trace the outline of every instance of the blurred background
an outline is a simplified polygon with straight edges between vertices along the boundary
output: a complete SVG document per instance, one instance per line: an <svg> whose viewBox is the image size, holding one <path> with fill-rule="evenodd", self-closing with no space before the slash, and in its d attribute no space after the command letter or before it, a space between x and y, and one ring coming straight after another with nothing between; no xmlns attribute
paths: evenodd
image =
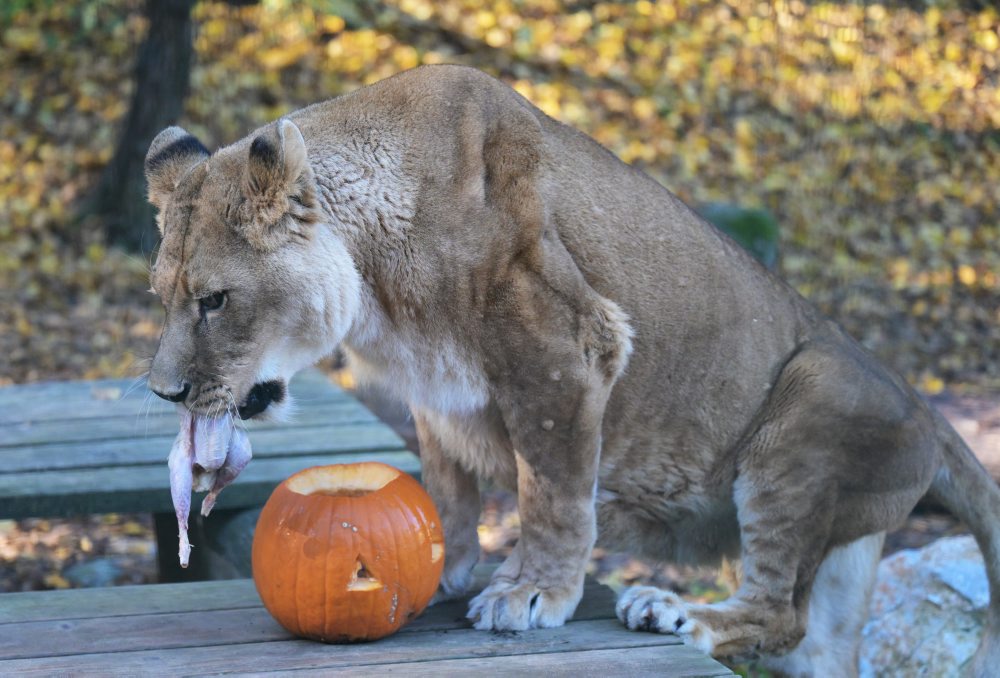
<svg viewBox="0 0 1000 678"><path fill-rule="evenodd" d="M662 2L411 0L233 0L222 2L182 0L5 0L0 9L0 386L41 380L139 376L155 349L163 314L148 289L147 270L157 244L151 209L145 204L142 161L151 138L163 127L178 122L214 149L285 113L419 65L448 62L472 65L502 78L547 113L590 134L625 161L643 169L718 224L729 227L800 291L925 393L989 395L1000 390L1000 215L1000 14L984 0L852 2L666 0ZM68 521L0 521L0 591L154 581L155 561L148 517L111 515ZM716 573L669 570L601 553L594 570L615 581L656 580L711 597ZM516 540L517 520L510 497L490 495L481 533L486 548L500 555ZM948 519L920 518L906 534L938 534L956 529Z"/></svg>

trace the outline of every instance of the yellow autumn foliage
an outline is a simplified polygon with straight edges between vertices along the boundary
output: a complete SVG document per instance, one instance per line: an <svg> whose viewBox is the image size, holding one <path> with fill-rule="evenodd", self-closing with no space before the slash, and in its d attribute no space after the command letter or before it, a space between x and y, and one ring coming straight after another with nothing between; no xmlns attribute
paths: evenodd
<svg viewBox="0 0 1000 678"><path fill-rule="evenodd" d="M568 13L557 0L389 0L377 6L374 26L322 9L350 4L268 0L246 8L205 1L196 6L196 59L183 124L211 147L230 142L257 126L302 105L337 95L422 63L463 62L499 75L548 113L583 130L693 203L718 200L765 207L776 215L782 230L782 274L875 352L929 391L960 383L979 389L1000 387L1000 96L1000 17L995 9L944 0L924 9L922 4L735 0L682 0L581 3ZM145 29L140 0L101 0L86 18L69 3L38 3L37 11L14 14L0 32L0 383L58 376L100 376L141 370L140 354L154 346L157 311L144 291L146 260L102 248L99 228L76 226L71 218L112 152L131 91L130 70Z"/></svg>

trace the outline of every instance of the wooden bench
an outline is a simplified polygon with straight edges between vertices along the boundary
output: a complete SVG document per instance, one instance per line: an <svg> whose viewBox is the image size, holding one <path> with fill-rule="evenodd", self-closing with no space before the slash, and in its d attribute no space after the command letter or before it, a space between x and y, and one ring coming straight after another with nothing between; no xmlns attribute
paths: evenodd
<svg viewBox="0 0 1000 678"><path fill-rule="evenodd" d="M464 616L468 601L458 601L431 608L398 634L374 643L332 646L292 638L265 612L250 579L5 594L0 595L0 675L151 675L284 672L341 673L405 672L409 676L460 672L586 674L596 673L713 676L732 675L724 666L681 644L675 636L627 632L613 616L614 596L608 588L591 581L573 621L563 628L516 633L486 633L473 630ZM161 567L169 578L176 575L177 529L170 498L166 458L179 424L173 406L119 381L38 384L0 389L0 518L48 517L110 512L151 512L156 515ZM299 469L318 464L377 459L418 475L419 461L396 434L318 372L307 372L290 385L300 405L292 425L250 424L255 460L221 496L217 509L202 525L192 524L192 542L201 546L194 554L218 551L211 543L222 526L239 523L247 508L261 506L276 484ZM478 587L484 586L488 570L477 570ZM249 538L253 514L239 529ZM193 563L187 577L204 576Z"/></svg>
<svg viewBox="0 0 1000 678"><path fill-rule="evenodd" d="M593 675L731 676L729 669L680 642L676 636L627 631L613 616L614 597L611 590L590 580L573 621L561 628L521 632L490 633L472 630L464 617L467 602L459 601L432 607L397 634L376 642L346 645L328 645L292 638L265 611L250 579L8 594L0 595L0 675L185 675L215 673L263 674L267 672L366 675L396 673L411 676L530 674ZM489 571L477 568L477 585L483 585Z"/></svg>
<svg viewBox="0 0 1000 678"><path fill-rule="evenodd" d="M390 428L318 371L305 371L293 380L289 388L298 405L290 424L249 423L254 459L233 485L223 491L213 514L205 521L196 515L201 500L192 503L191 540L195 546L190 570L182 571L177 565L177 526L171 502L166 459L179 427L175 406L151 395L144 386L127 381L55 382L0 388L0 519L66 516L110 512L155 514L161 582L249 575L249 539L256 516L243 510L263 505L277 483L299 470L315 465L377 459L415 475L419 473L419 460Z"/></svg>

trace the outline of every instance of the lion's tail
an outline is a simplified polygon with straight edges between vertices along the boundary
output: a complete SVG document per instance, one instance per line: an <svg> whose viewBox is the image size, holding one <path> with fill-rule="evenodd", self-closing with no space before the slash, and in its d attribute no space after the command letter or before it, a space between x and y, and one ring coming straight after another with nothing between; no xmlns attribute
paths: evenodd
<svg viewBox="0 0 1000 678"><path fill-rule="evenodd" d="M984 635L970 668L970 675L979 678L998 675L1000 671L1000 489L963 440L942 415L936 412L939 436L943 449L943 465L938 471L930 487L930 495L965 523L972 532L984 557L990 592L990 603Z"/></svg>

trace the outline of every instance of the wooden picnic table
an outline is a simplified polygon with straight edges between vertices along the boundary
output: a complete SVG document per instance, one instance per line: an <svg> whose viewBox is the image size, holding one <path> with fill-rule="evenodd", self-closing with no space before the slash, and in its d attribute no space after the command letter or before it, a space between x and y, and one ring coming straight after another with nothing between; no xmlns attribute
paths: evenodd
<svg viewBox="0 0 1000 678"><path fill-rule="evenodd" d="M162 580L205 578L207 565L199 560L208 549L195 549L191 570L182 573L177 566L177 527L171 500L166 460L179 426L176 406L152 395L144 385L128 380L52 382L0 388L0 519L51 517L114 512L155 514ZM197 515L200 498L192 506L192 544L212 539L237 516L237 511L263 505L277 484L297 471L315 465L372 460L383 461L411 474L419 474L419 459L405 448L404 441L349 394L334 385L318 370L306 370L293 380L289 389L298 404L290 423L248 423L254 458L235 483L222 492L213 515L203 521ZM248 575L248 561L234 570Z"/></svg>
<svg viewBox="0 0 1000 678"><path fill-rule="evenodd" d="M404 673L417 676L480 672L500 674L717 676L732 675L724 666L681 644L675 636L629 632L613 617L614 597L610 589L590 581L573 621L561 628L523 632L493 633L474 631L464 617L468 601L457 601L433 607L396 635L370 644L328 645L292 638L265 611L250 579L0 594L0 675L172 675L287 672L330 674ZM47 517L109 512L153 512L157 519L161 572L176 563L177 532L170 498L166 458L179 424L174 407L123 381L45 383L0 389L0 518ZM290 384L300 406L291 424L250 424L254 461L224 493L205 525L225 524L227 515L252 515L244 509L262 505L276 484L302 467L375 458L417 475L420 463L396 434L318 372L306 372ZM489 571L478 569L476 591L484 585Z"/></svg>
<svg viewBox="0 0 1000 678"><path fill-rule="evenodd" d="M293 638L271 618L262 605L251 580L236 580L8 594L0 595L0 675L170 675L295 673L369 675L396 673L411 676L530 674L615 676L654 675L674 677L734 675L727 668L694 649L681 644L677 636L627 631L613 616L614 597L610 589L590 580L574 619L562 628L517 632L492 633L473 630L464 618L467 601L456 601L432 607L396 634L376 642L331 646ZM477 585L484 585L489 570L478 568Z"/></svg>

